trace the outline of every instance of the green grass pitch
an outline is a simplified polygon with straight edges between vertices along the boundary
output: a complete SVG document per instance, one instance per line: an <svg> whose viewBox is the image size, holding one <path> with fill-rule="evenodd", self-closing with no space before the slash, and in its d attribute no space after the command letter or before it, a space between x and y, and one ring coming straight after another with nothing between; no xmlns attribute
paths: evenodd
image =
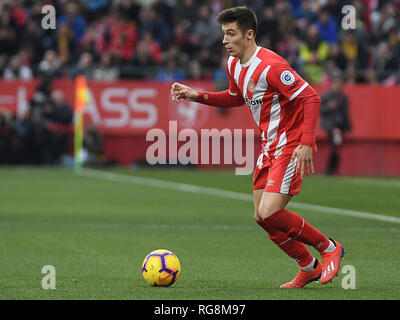
<svg viewBox="0 0 400 320"><path fill-rule="evenodd" d="M327 235L341 241L347 252L342 264L354 266L356 273L356 289L342 289L342 282L346 275L342 273L327 285L312 282L303 289L286 290L278 288L282 283L291 280L297 272L297 265L275 246L253 220L253 205L251 200L230 198L130 182L126 179L107 179L78 175L67 169L12 168L2 167L0 173L0 299L237 299L400 299L400 223L300 209L294 210ZM316 175L305 179L301 193L291 201L378 214L400 218L400 179L345 177L328 177ZM123 177L137 176L251 194L251 176L236 176L232 170L191 170L161 169L128 171L114 168L113 172ZM160 248L169 249L179 257L182 267L181 276L173 286L166 288L151 288L141 277L141 263L150 251ZM56 270L56 290L44 290L41 285L43 265L53 265ZM318 257L317 253L312 247L310 251Z"/></svg>

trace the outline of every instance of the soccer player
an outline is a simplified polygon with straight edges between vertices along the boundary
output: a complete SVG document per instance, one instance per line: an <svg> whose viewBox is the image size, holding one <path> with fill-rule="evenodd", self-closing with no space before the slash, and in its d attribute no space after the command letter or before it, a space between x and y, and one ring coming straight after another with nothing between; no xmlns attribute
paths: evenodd
<svg viewBox="0 0 400 320"><path fill-rule="evenodd" d="M230 56L227 62L227 72L229 79L229 89L219 92L198 92L191 88L179 83L174 83L171 88L171 97L174 102L183 99L219 107L238 107L246 104L261 131L262 147L254 173L253 190L255 210L254 217L257 223L268 233L268 237L282 250L299 264L300 270L293 280L282 285L281 288L302 288L309 282L319 280L324 284L332 280L338 273L344 253L343 247L336 241L327 237L297 214L284 208L292 197L300 192L304 175L314 174L313 154L316 150L314 132L319 112L320 98L314 89L293 70L286 60L270 50L257 46L255 39L257 28L257 20L253 11L246 7L235 7L221 11L217 18L222 27L223 35L223 43ZM310 245L319 251L322 259L322 264L310 253L305 244Z"/></svg>

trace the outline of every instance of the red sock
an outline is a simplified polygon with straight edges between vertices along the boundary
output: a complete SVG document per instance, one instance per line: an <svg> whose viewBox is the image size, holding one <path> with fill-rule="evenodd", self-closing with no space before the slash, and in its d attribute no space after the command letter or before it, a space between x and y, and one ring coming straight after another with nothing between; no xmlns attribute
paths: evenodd
<svg viewBox="0 0 400 320"><path fill-rule="evenodd" d="M296 260L300 268L302 268L308 265L313 261L313 257L304 244L300 242L289 237L282 232L278 230L271 230L268 234L268 236L280 249L284 251L287 255ZM258 224L263 228L264 228L261 220Z"/></svg>
<svg viewBox="0 0 400 320"><path fill-rule="evenodd" d="M295 239L304 243L312 246L320 252L324 251L330 245L330 240L323 234L308 223L299 215L285 209L283 209L260 221L264 226L263 228L269 232L275 230L279 230L285 234L289 237Z"/></svg>

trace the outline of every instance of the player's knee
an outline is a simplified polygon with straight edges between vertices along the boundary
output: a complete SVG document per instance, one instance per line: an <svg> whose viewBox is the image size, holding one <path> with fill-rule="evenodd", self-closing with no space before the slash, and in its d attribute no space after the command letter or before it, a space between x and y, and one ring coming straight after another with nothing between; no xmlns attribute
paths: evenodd
<svg viewBox="0 0 400 320"><path fill-rule="evenodd" d="M258 209L258 214L261 219L263 219L267 218L280 210L281 210L281 208L267 202L268 203L265 203L261 202Z"/></svg>
<svg viewBox="0 0 400 320"><path fill-rule="evenodd" d="M257 209L255 209L254 214L254 219L256 223L260 223L258 222L262 221L262 219L260 215L259 214Z"/></svg>

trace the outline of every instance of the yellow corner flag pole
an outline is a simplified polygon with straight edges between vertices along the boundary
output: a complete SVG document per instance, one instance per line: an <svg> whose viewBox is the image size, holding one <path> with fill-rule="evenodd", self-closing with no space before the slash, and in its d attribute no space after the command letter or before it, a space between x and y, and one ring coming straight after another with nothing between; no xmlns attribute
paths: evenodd
<svg viewBox="0 0 400 320"><path fill-rule="evenodd" d="M87 85L85 77L82 75L78 75L75 80L75 95L74 118L74 169L78 170L82 168L83 160L83 136L84 132L83 115L84 108L88 104L89 100L89 94Z"/></svg>

